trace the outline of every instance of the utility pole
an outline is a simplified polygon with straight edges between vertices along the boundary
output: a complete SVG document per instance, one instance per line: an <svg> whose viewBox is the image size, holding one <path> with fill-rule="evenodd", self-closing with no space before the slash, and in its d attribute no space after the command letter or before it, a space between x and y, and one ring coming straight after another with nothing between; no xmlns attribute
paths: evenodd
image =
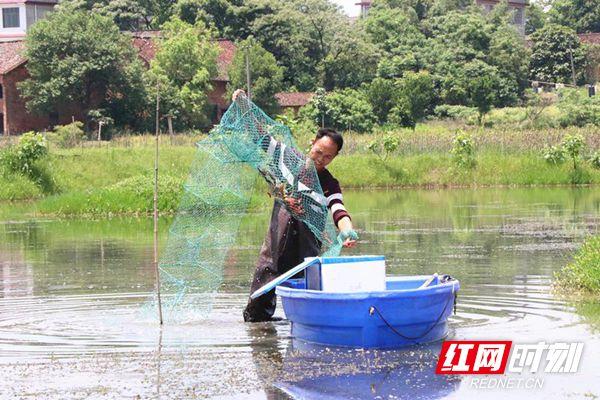
<svg viewBox="0 0 600 400"><path fill-rule="evenodd" d="M251 91L251 81L250 74L249 53L249 43L246 47L245 52L246 70L247 90L247 97L250 102L252 98Z"/></svg>
<svg viewBox="0 0 600 400"><path fill-rule="evenodd" d="M578 86L576 84L575 72L575 68L573 56L571 47L569 47L569 51L571 67L572 77L572 82L574 86Z"/></svg>
<svg viewBox="0 0 600 400"><path fill-rule="evenodd" d="M161 299L160 286L160 275L158 261L158 171L159 149L160 121L159 116L160 109L159 104L160 100L159 91L160 87L157 82L156 90L157 88L156 99L156 116L155 139L155 153L154 176L154 195L153 200L154 212L154 216L153 220L154 224L154 237L153 244L154 268L155 272L157 299L158 303L159 321L160 325L163 325L163 320Z"/></svg>

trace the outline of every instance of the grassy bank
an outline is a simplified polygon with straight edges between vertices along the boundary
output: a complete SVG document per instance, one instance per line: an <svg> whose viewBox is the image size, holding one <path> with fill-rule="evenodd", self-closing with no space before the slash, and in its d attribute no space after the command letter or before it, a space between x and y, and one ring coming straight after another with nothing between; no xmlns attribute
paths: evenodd
<svg viewBox="0 0 600 400"><path fill-rule="evenodd" d="M583 161L579 170L574 172L569 162L560 165L547 164L540 153L545 146L559 144L565 130L551 129L543 131L496 129L481 129L473 127L462 127L475 143L474 168L461 168L454 162L450 151L457 127L445 123L430 123L418 126L416 130L386 131L382 129L368 135L346 133L344 151L329 167L345 188L360 187L429 187L523 185L564 185L573 183L600 184L600 171ZM36 200L34 207L37 213L51 215L69 215L144 214L152 211L152 194L154 159L154 142L151 136L119 138L110 142L86 143L80 147L69 149L50 148L49 156L41 163L53 180L51 193L20 174L6 172L0 175L0 200ZM160 170L160 209L166 213L177 208L182 185L187 177L195 152L194 142L202 137L178 136L174 138L163 137L161 141ZM588 151L597 151L600 147L600 129L575 128L568 132L583 136ZM398 142L397 150L384 154L376 154L367 147L374 141L383 140L392 134ZM308 147L309 135L297 137L299 147ZM256 200L256 204L269 201L262 196Z"/></svg>
<svg viewBox="0 0 600 400"><path fill-rule="evenodd" d="M587 239L574 257L573 262L569 264L560 271L556 273L556 285L557 289L569 293L573 290L577 290L591 294L595 296L600 296L600 236L594 236Z"/></svg>

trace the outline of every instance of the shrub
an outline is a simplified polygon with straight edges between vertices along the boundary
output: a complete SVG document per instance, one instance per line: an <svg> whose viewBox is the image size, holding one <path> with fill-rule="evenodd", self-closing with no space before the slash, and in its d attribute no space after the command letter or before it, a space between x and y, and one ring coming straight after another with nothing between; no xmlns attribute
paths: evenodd
<svg viewBox="0 0 600 400"><path fill-rule="evenodd" d="M389 134L391 135L387 135L381 139L376 139L369 143L368 148L370 150L374 153L384 161L386 160L388 156L395 152L398 148L399 144L399 138L395 135Z"/></svg>
<svg viewBox="0 0 600 400"><path fill-rule="evenodd" d="M594 236L586 240L575 256L573 262L569 264L561 270L555 273L556 282L557 286L567 290L584 290L596 294L600 293L600 236Z"/></svg>
<svg viewBox="0 0 600 400"><path fill-rule="evenodd" d="M589 157L589 161L591 165L595 168L600 169L600 152L595 152Z"/></svg>
<svg viewBox="0 0 600 400"><path fill-rule="evenodd" d="M452 153L454 164L460 168L469 169L473 169L476 165L474 144L472 138L463 132L458 132L453 141L453 146L450 152Z"/></svg>
<svg viewBox="0 0 600 400"><path fill-rule="evenodd" d="M566 155L564 149L560 146L551 146L543 150L543 157L547 163L555 165L560 165L566 161Z"/></svg>
<svg viewBox="0 0 600 400"><path fill-rule="evenodd" d="M584 91L576 89L563 89L560 93L560 97L558 103L558 107L561 113L559 122L562 127L573 126L577 126L581 127L589 124L594 125L600 125L600 96L589 97Z"/></svg>
<svg viewBox="0 0 600 400"><path fill-rule="evenodd" d="M459 119L463 120L476 119L478 114L477 108L458 105L441 104L434 108L434 115L439 118L446 119Z"/></svg>
<svg viewBox="0 0 600 400"><path fill-rule="evenodd" d="M376 117L371 106L367 100L365 94L360 91L352 89L344 89L331 92L326 96L325 101L326 105L325 126L329 126L339 130L353 130L359 132L366 132L371 131L376 121ZM319 121L319 113L313 101L300 110L300 115L312 121Z"/></svg>
<svg viewBox="0 0 600 400"><path fill-rule="evenodd" d="M79 145L85 138L85 133L83 129L83 122L76 121L70 124L55 127L54 132L49 135L50 141L54 143L61 148L71 148Z"/></svg>
<svg viewBox="0 0 600 400"><path fill-rule="evenodd" d="M581 153L585 146L582 135L567 135L563 140L561 145L565 152L571 159L573 163L573 168L574 170L578 168L577 160L579 160Z"/></svg>
<svg viewBox="0 0 600 400"><path fill-rule="evenodd" d="M20 137L18 144L14 147L9 148L4 151L2 155L2 165L9 171L22 173L29 175L33 170L34 163L39 159L46 155L48 151L47 142L41 133L27 132Z"/></svg>

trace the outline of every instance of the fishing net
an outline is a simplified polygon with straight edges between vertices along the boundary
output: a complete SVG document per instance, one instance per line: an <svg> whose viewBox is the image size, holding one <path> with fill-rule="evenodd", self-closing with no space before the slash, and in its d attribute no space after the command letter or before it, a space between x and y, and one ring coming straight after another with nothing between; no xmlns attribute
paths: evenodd
<svg viewBox="0 0 600 400"><path fill-rule="evenodd" d="M304 223L322 243L322 254L328 256L339 255L342 245L329 214L314 164L297 149L290 131L286 126L273 120L242 94L233 103L207 138L197 143L197 151L178 211L170 229L166 247L159 263L165 319L180 319L188 313L195 316L208 314L212 303L212 298L222 282L222 271L231 247L235 244L240 223L247 210L258 173L264 178L275 201L281 202L294 217ZM290 199L295 199L294 207L290 207Z"/></svg>

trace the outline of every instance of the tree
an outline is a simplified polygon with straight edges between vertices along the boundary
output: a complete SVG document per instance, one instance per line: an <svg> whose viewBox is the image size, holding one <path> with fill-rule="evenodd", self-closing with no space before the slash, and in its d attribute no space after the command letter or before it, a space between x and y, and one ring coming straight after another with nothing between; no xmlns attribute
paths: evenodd
<svg viewBox="0 0 600 400"><path fill-rule="evenodd" d="M325 118L325 125L340 130L353 130L359 132L369 132L373 127L377 119L373 112L372 108L363 92L358 90L346 88L328 93L325 99L325 107L327 111ZM315 104L315 97L310 103L301 109L300 114L303 117L315 121L319 121L319 112Z"/></svg>
<svg viewBox="0 0 600 400"><path fill-rule="evenodd" d="M373 112L377 118L379 123L383 123L387 122L390 111L397 103L398 93L398 89L394 80L390 79L380 78L378 77L368 84L365 84L363 90L367 99L371 105Z"/></svg>
<svg viewBox="0 0 600 400"><path fill-rule="evenodd" d="M207 26L215 29L218 33L219 37L228 38L235 38L235 33L237 30L237 22L236 6L240 5L242 1L218 0L178 0L173 7L173 13L180 19L190 24L194 24L199 19L203 21Z"/></svg>
<svg viewBox="0 0 600 400"><path fill-rule="evenodd" d="M532 44L532 51L530 73L532 79L537 80L562 83L573 83L573 73L574 71L576 83L583 83L584 79L585 65L585 51L582 47L579 39L574 31L570 28L554 24L549 24L531 35Z"/></svg>
<svg viewBox="0 0 600 400"><path fill-rule="evenodd" d="M249 20L247 30L252 33L265 49L274 55L280 65L284 67L284 81L287 86L293 86L300 91L311 91L318 87L324 87L329 90L340 87L357 87L365 80L374 78L377 55L375 46L368 42L359 26L350 24L349 19L329 0L299 0L285 1L277 0L267 2L270 8L270 12L263 12L258 6L254 7L256 18L250 20L247 12L238 11L238 18L245 18ZM245 10L253 4L260 3L260 0L251 0L238 10Z"/></svg>
<svg viewBox="0 0 600 400"><path fill-rule="evenodd" d="M26 101L27 108L34 113L47 114L68 106L80 108L85 116L94 108L112 108L117 103L124 108L130 119L134 120L143 104L144 91L140 78L143 68L129 39L119 33L119 29L110 18L88 12L59 10L32 26L27 36L26 45L27 66L30 78L18 85ZM127 122L122 118L116 118L121 122Z"/></svg>
<svg viewBox="0 0 600 400"><path fill-rule="evenodd" d="M483 117L491 108L497 100L497 93L501 92L503 81L499 76L498 69L480 60L474 60L463 65L457 66L454 74L446 76L442 82L442 99L449 104L459 104L477 108L479 113L479 121L481 122Z"/></svg>
<svg viewBox="0 0 600 400"><path fill-rule="evenodd" d="M526 35L530 35L537 30L542 28L546 23L547 19L547 15L539 4L531 2L527 7L525 13L526 17L525 32Z"/></svg>
<svg viewBox="0 0 600 400"><path fill-rule="evenodd" d="M156 23L158 19L154 14L155 9L160 7L155 6L155 0L102 0L98 1L94 0L62 0L57 7L58 10L73 12L78 11L91 11L111 18L121 30L138 30L143 28L147 29L159 27Z"/></svg>
<svg viewBox="0 0 600 400"><path fill-rule="evenodd" d="M552 3L549 13L550 21L562 25L569 27L578 33L593 32L600 32L600 3L596 0L555 0Z"/></svg>
<svg viewBox="0 0 600 400"><path fill-rule="evenodd" d="M370 38L386 56L381 58L378 67L378 75L385 78L399 77L406 71L417 71L425 67L425 61L422 55L422 50L426 42L425 35L419 30L416 17L412 18L401 9L390 9L382 7L375 7L364 21L365 29Z"/></svg>
<svg viewBox="0 0 600 400"><path fill-rule="evenodd" d="M216 60L218 53L217 45L212 42L212 35L201 20L192 25L174 17L170 21L164 24L159 48L147 74L148 90L153 99L156 95L157 84L161 98L161 108L164 114L173 115L178 126L185 128L203 127L208 125L208 92L211 88L211 78L215 76L217 72Z"/></svg>
<svg viewBox="0 0 600 400"><path fill-rule="evenodd" d="M235 90L239 88L245 88L247 85L246 62L246 55L248 59L251 81L251 90L252 100L268 114L274 114L278 109L278 105L274 95L282 89L283 73L282 68L278 66L274 56L263 48L256 40L250 38L239 43L231 66L229 70L229 80L228 91L230 94Z"/></svg>
<svg viewBox="0 0 600 400"><path fill-rule="evenodd" d="M402 102L407 110L411 120L415 122L420 121L432 111L436 95L434 89L434 83L430 74L426 71L422 71L417 73L413 72L408 72L398 81L398 94L401 99L405 99Z"/></svg>
<svg viewBox="0 0 600 400"><path fill-rule="evenodd" d="M528 85L529 64L530 54L520 34L514 29L512 25L505 24L498 27L496 31L491 34L491 38L488 55L485 60L489 65L497 67L499 77L502 81L500 88L501 92L497 93L495 105L502 107L513 105L520 99L524 97L524 92Z"/></svg>

